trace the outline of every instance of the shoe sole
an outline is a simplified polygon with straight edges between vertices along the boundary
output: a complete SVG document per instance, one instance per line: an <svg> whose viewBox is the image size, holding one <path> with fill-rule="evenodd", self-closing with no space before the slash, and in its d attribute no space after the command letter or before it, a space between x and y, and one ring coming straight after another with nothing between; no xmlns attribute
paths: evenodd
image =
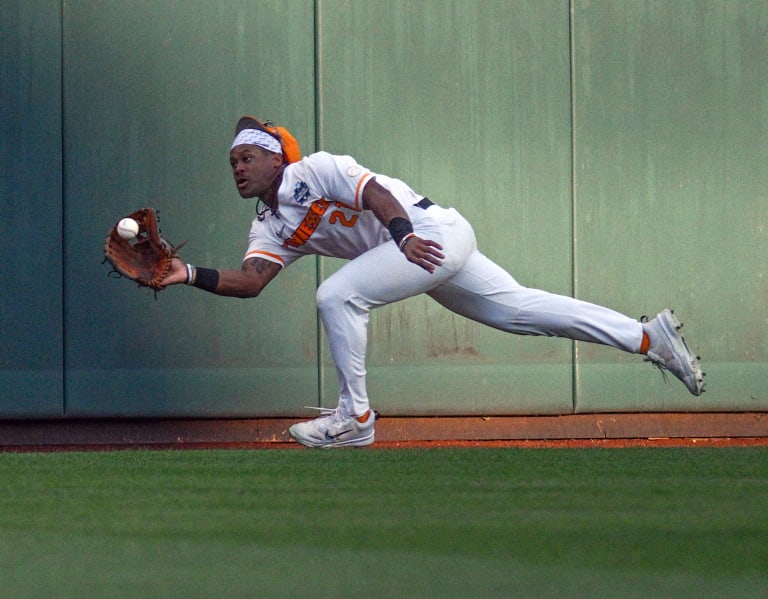
<svg viewBox="0 0 768 599"><path fill-rule="evenodd" d="M375 432L372 430L368 436L361 438L355 438L343 441L316 442L314 440L303 438L295 432L292 425L289 429L289 433L294 440L303 445L308 447L325 449L343 447L365 447L373 444L375 440Z"/></svg>
<svg viewBox="0 0 768 599"><path fill-rule="evenodd" d="M319 448L326 449L341 447L364 447L369 446L373 444L375 440L375 436L372 431L371 435L362 439L356 439L344 442L335 443L324 445L318 446Z"/></svg>
<svg viewBox="0 0 768 599"><path fill-rule="evenodd" d="M691 372L689 376L693 379L692 382L684 381L687 387L692 394L699 396L704 390L705 383L703 379L704 375L701 369L698 357L693 354L687 346L684 337L678 332L683 326L672 311L665 309L658 317L658 321L661 325L662 330L666 336L669 343L675 352L685 363L689 368Z"/></svg>

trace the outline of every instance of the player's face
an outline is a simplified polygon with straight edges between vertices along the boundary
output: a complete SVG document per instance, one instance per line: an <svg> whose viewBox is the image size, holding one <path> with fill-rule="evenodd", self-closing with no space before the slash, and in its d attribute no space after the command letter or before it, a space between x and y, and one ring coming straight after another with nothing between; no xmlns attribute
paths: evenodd
<svg viewBox="0 0 768 599"><path fill-rule="evenodd" d="M269 188L273 182L282 164L282 157L278 154L267 152L256 146L250 145L238 145L230 151L230 163L236 186L241 197L246 198L261 197Z"/></svg>

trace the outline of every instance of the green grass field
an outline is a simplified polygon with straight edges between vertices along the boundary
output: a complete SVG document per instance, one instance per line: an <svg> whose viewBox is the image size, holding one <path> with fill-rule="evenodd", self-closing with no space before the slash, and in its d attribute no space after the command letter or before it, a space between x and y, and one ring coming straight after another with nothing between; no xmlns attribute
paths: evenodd
<svg viewBox="0 0 768 599"><path fill-rule="evenodd" d="M125 451L54 453L0 453L0 596L17 598L88 597L415 597L768 597L768 448L536 449L442 449Z"/></svg>

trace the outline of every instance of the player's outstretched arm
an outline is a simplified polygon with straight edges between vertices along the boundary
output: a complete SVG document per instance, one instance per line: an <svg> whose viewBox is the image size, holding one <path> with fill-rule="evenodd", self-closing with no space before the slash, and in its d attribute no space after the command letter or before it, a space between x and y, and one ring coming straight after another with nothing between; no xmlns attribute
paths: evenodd
<svg viewBox="0 0 768 599"><path fill-rule="evenodd" d="M243 262L241 270L220 270L197 268L193 271L194 282L189 282L190 270L187 265L178 258L174 258L170 272L163 281L164 288L171 285L189 283L197 287L218 295L234 297L248 298L258 296L263 289L281 270L280 265L260 258L250 258Z"/></svg>

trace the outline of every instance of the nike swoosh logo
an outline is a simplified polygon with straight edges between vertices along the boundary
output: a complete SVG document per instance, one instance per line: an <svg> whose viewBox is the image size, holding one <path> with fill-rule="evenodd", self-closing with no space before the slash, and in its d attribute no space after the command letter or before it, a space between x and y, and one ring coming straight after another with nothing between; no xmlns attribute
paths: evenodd
<svg viewBox="0 0 768 599"><path fill-rule="evenodd" d="M328 431L325 432L325 439L331 441L336 439L341 436L345 434L353 431L353 429L347 429L349 430L342 431L338 433L335 435L330 435Z"/></svg>

